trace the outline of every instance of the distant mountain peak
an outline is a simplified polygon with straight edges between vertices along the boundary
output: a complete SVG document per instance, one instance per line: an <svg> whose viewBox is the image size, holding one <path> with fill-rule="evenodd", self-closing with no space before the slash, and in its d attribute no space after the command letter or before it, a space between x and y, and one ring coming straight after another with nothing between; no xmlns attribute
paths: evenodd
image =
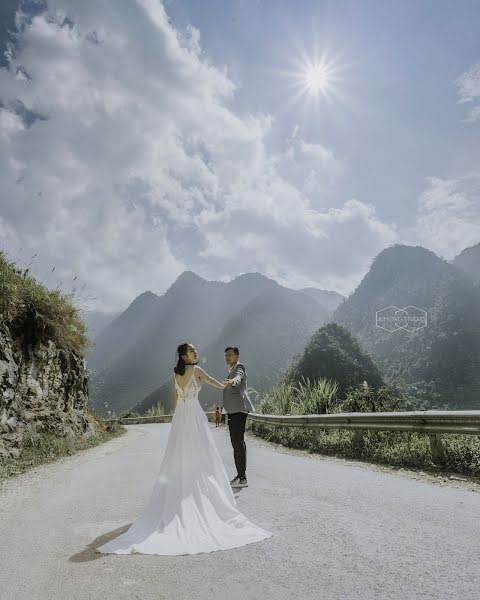
<svg viewBox="0 0 480 600"><path fill-rule="evenodd" d="M180 274L175 282L176 283L186 281L205 281L204 279L194 272L190 270L185 270Z"/></svg>
<svg viewBox="0 0 480 600"><path fill-rule="evenodd" d="M194 285L200 283L204 283L207 281L201 277L197 274L190 270L186 270L181 273L170 287L171 288L175 288Z"/></svg>
<svg viewBox="0 0 480 600"><path fill-rule="evenodd" d="M167 297L171 294L182 293L191 290L201 284L207 283L206 280L201 277L192 271L186 270L180 274L174 282L170 286L165 293Z"/></svg>
<svg viewBox="0 0 480 600"><path fill-rule="evenodd" d="M422 256L439 260L443 260L432 251L420 245L415 246L404 244L394 244L382 250L377 256L377 260L389 260L393 255L406 258Z"/></svg>
<svg viewBox="0 0 480 600"><path fill-rule="evenodd" d="M147 290L138 295L135 299L131 302L130 307L134 306L136 307L139 305L150 304L152 301L160 299L158 295L149 290Z"/></svg>
<svg viewBox="0 0 480 600"><path fill-rule="evenodd" d="M137 297L137 299L140 298L147 298L158 297L155 293L150 290L146 290Z"/></svg>
<svg viewBox="0 0 480 600"><path fill-rule="evenodd" d="M272 279L266 276L259 272L246 272L234 278L231 282L243 281L256 282L264 282L262 283L268 282L273 284L278 285L278 283Z"/></svg>
<svg viewBox="0 0 480 600"><path fill-rule="evenodd" d="M445 266L450 267L449 263L434 252L421 246L413 246L401 244L395 244L384 249L374 258L369 271L362 281L367 281L379 276L383 276L389 279L393 279L398 278L402 274L406 276L421 278L425 276L432 277L438 270L443 271Z"/></svg>

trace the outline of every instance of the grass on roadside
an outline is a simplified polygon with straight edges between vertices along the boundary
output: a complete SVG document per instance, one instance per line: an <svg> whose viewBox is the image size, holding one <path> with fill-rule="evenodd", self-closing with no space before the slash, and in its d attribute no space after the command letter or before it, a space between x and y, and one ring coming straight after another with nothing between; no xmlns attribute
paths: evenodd
<svg viewBox="0 0 480 600"><path fill-rule="evenodd" d="M40 433L32 434L28 432L24 434L22 449L18 458L4 461L0 461L0 480L15 476L43 464L53 462L61 458L98 445L124 434L128 429L114 421L107 424L104 429L89 437L78 436L70 438L57 436L50 433Z"/></svg>
<svg viewBox="0 0 480 600"><path fill-rule="evenodd" d="M385 431L365 431L360 439L353 430L292 427L265 424L247 420L247 430L269 441L289 447L332 456L363 460L397 467L416 468L437 473L442 472L456 473L480 478L480 435L442 434L445 461L442 466L433 461L429 437L425 434L417 432ZM368 396L361 390L350 389L345 399L338 403L332 396L332 388L319 381L318 385L307 383L307 385L299 386L281 383L262 396L258 412L265 414L319 414L312 408L328 406L328 413L405 410L399 406L397 398L385 387L378 390L368 390Z"/></svg>

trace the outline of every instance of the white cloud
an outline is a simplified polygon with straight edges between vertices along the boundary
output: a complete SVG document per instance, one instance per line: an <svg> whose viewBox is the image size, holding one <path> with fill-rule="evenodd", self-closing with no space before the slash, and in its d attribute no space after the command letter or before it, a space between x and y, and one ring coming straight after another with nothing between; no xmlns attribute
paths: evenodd
<svg viewBox="0 0 480 600"><path fill-rule="evenodd" d="M422 244L449 260L465 248L480 242L480 172L475 172L457 179L444 179L431 177L427 179L428 185L419 198L416 225L416 239Z"/></svg>
<svg viewBox="0 0 480 600"><path fill-rule="evenodd" d="M340 160L335 156L332 150L319 143L307 142L300 137L300 129L297 125L293 131L291 137L287 138L285 150L272 156L271 161L279 173L319 206L328 206L335 192L335 186L343 174L343 167Z"/></svg>
<svg viewBox="0 0 480 600"><path fill-rule="evenodd" d="M469 69L460 75L455 81L459 98L458 103L465 103L469 102L477 103L469 111L464 121L473 122L480 120L480 62L475 63Z"/></svg>
<svg viewBox="0 0 480 600"><path fill-rule="evenodd" d="M225 69L212 65L202 51L199 31L189 26L184 33L174 28L159 0L141 0L120 5L114 0L63 1L49 1L49 12L37 16L23 27L18 54L10 59L10 69L0 69L1 130L0 175L0 234L3 248L15 255L21 247L26 257L39 253L32 269L41 279L55 264L68 292L75 274L97 298L94 308L117 310L147 288L162 293L183 269L191 269L208 278L226 279L245 271L258 270L288 285L320 285L347 293L360 279L375 253L398 238L394 225L384 224L371 205L352 199L334 208L314 208L311 200L328 197L342 173L341 161L325 146L301 139L297 130L281 152L267 154L264 139L275 123L270 115L238 115L228 106L236 88ZM29 125L18 116L18 107L45 118ZM63 24L66 16L74 25Z"/></svg>

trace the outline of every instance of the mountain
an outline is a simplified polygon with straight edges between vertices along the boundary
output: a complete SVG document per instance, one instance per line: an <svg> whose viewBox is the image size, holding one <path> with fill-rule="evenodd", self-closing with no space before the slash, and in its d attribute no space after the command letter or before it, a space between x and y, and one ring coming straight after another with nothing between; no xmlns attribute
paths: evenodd
<svg viewBox="0 0 480 600"><path fill-rule="evenodd" d="M480 380L480 292L463 272L425 248L395 245L382 251L374 260L369 271L354 292L333 313L331 321L347 328L358 340L363 349L372 357L388 383L401 383L410 397L416 400L419 407L442 408L478 408Z"/></svg>
<svg viewBox="0 0 480 600"><path fill-rule="evenodd" d="M172 400L172 370L175 363L177 346L184 341L192 341L200 354L200 365L217 378L223 379L226 374L224 350L227 345L235 345L240 348L242 360L246 360L250 386L263 388L275 381L287 367L292 356L301 349L311 335L327 318L328 312L316 301L302 292L286 288L258 273L244 274L227 283L206 281L193 274L182 274L160 300L158 310L147 331L135 344L131 345L95 378L95 393L92 398L97 411L102 411L105 402L118 413L129 409L142 412L159 402L169 411ZM204 406L219 400L219 390L207 385L202 390L200 398Z"/></svg>
<svg viewBox="0 0 480 600"><path fill-rule="evenodd" d="M332 311L336 309L345 299L345 297L337 292L333 291L319 289L309 287L311 288L303 288L299 291L301 291L315 299L316 301L328 311Z"/></svg>
<svg viewBox="0 0 480 600"><path fill-rule="evenodd" d="M103 352L100 356L105 367L92 377L90 399L94 412L104 413L107 409L121 413L157 388L159 384L170 375L176 356L176 348L186 338L197 344L196 340L202 340L208 337L218 321L222 323L222 316L227 308L225 294L222 293L225 284L218 282L208 282L190 272L184 272L165 293L151 304L146 314L144 308L132 310L127 328L117 328L105 341L102 335L98 341ZM111 348L113 342L116 346Z"/></svg>
<svg viewBox="0 0 480 600"><path fill-rule="evenodd" d="M164 409L166 414L171 414L173 409L173 389L174 385L173 380L173 369L169 380L164 382L162 385L149 394L142 400L132 407L129 412L140 415L144 415L150 408L157 405L161 405ZM217 390L219 395L217 399L221 399L221 390Z"/></svg>
<svg viewBox="0 0 480 600"><path fill-rule="evenodd" d="M477 286L480 285L480 242L475 245L466 248L453 259L452 264L464 272Z"/></svg>
<svg viewBox="0 0 480 600"><path fill-rule="evenodd" d="M287 381L298 382L307 377L312 381L317 381L322 378L334 379L338 384L338 397L343 399L346 389L350 386L358 387L365 379L370 387L377 388L383 385L383 377L370 356L363 351L357 341L346 328L333 323L329 323L319 329L312 337L303 352L295 361L289 369L286 376Z"/></svg>
<svg viewBox="0 0 480 600"><path fill-rule="evenodd" d="M142 337L147 330L158 309L160 298L150 291L146 291L137 297L126 310L111 321L98 335L94 341L92 349L86 357L88 367L100 372L106 368L129 346L134 344L136 340Z"/></svg>
<svg viewBox="0 0 480 600"><path fill-rule="evenodd" d="M215 378L222 380L227 375L228 369L224 359L225 348L230 345L236 345L240 351L240 360L245 361L248 378L248 386L259 392L268 388L280 379L288 367L294 355L300 351L313 333L326 319L328 312L313 299L298 291L287 289L276 284L255 297L241 310L233 315L218 334L215 340L201 353L199 365ZM172 406L173 379L171 375L169 380L131 409L141 414L159 402L168 412ZM202 406L209 408L221 402L222 391L205 384L202 389L199 396Z"/></svg>

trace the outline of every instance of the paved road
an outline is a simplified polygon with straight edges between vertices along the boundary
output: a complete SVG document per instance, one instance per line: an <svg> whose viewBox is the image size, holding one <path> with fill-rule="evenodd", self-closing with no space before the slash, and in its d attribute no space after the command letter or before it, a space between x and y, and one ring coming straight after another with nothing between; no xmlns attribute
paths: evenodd
<svg viewBox="0 0 480 600"><path fill-rule="evenodd" d="M272 538L236 549L191 556L102 555L93 549L126 529L149 496L171 424L130 425L126 435L0 484L0 600L110 600L207 600L287 600L454 599L480 599L480 493L411 479L355 462L281 451L261 440L248 436L248 463L249 487L236 491L239 509L253 521L273 532ZM211 427L230 476L235 473L228 429Z"/></svg>

